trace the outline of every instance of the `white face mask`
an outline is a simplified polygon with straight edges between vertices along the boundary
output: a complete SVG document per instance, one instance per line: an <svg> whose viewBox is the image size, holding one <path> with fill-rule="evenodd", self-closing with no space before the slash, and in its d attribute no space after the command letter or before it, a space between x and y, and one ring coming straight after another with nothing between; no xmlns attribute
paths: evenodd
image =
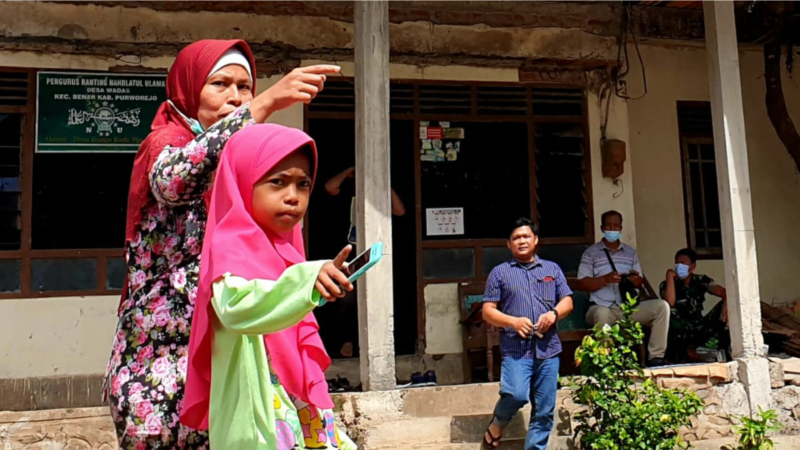
<svg viewBox="0 0 800 450"><path fill-rule="evenodd" d="M621 232L619 231L603 231L604 236L607 241L613 243L619 240L621 236Z"/></svg>
<svg viewBox="0 0 800 450"><path fill-rule="evenodd" d="M679 278L683 279L687 278L690 274L690 266L684 264L678 263L675 267L675 271Z"/></svg>
<svg viewBox="0 0 800 450"><path fill-rule="evenodd" d="M195 135L199 135L205 131L203 127L198 120L190 118L183 113L179 108L177 108L171 100L168 100L169 105L179 114L190 128Z"/></svg>

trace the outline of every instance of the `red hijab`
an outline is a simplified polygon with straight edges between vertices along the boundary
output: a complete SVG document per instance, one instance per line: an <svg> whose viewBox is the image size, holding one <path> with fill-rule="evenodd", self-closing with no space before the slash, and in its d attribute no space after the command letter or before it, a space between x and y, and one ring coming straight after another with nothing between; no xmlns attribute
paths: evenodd
<svg viewBox="0 0 800 450"><path fill-rule="evenodd" d="M255 93L256 66L252 53L248 45L243 40L202 40L191 44L180 51L168 74L166 87L168 99L187 117L197 119L200 95L210 72L225 52L235 47L243 53L250 63L253 83L252 89ZM150 190L149 173L158 157L166 146L182 147L196 137L189 126L167 101L159 107L151 126L151 132L141 144L133 165L128 202L126 226L126 244L135 237L136 231L141 221L143 208L147 205Z"/></svg>
<svg viewBox="0 0 800 450"><path fill-rule="evenodd" d="M196 429L208 429L213 337L213 318L215 313L211 304L212 282L227 273L247 279L277 280L287 267L305 261L302 230L299 224L287 235L277 235L267 232L257 225L251 214L254 184L282 159L303 146L309 146L313 153L315 172L317 159L314 141L302 131L277 125L263 124L249 126L234 134L228 142L219 164L212 194L201 259L201 272L192 325L184 404L180 418L182 423ZM318 326L312 313L297 325L281 332L264 335L265 344L270 356L270 362L286 390L305 402L324 409L333 408L324 374L330 362L318 333Z"/></svg>

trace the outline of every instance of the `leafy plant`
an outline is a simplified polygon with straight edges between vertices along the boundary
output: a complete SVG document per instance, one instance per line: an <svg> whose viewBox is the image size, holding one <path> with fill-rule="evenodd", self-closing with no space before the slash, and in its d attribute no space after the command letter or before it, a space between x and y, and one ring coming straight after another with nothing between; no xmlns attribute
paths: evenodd
<svg viewBox="0 0 800 450"><path fill-rule="evenodd" d="M580 437L581 447L594 450L624 450L635 449L671 450L675 448L689 448L689 444L683 441L678 433L679 427L691 425L690 418L700 412L703 402L695 393L661 387L649 379L637 386L635 377L644 378L635 349L644 340L641 324L632 320L631 316L635 311L636 300L628 296L627 302L622 302L623 318L613 326L595 327L593 336L586 336L575 354L576 364L580 365L582 377L571 377L568 384L573 391L573 401L587 407L575 414L575 419L579 423L574 434Z"/></svg>
<svg viewBox="0 0 800 450"><path fill-rule="evenodd" d="M719 349L720 341L717 336L713 336L715 337L710 338L704 346L704 347L714 350Z"/></svg>
<svg viewBox="0 0 800 450"><path fill-rule="evenodd" d="M756 418L751 418L747 416L742 416L738 418L742 425L734 427L734 432L737 437L737 445L722 447L730 450L771 450L775 447L773 441L767 437L767 433L781 431L785 427L778 419L778 415L776 411L772 409L765 411L759 406L759 411Z"/></svg>

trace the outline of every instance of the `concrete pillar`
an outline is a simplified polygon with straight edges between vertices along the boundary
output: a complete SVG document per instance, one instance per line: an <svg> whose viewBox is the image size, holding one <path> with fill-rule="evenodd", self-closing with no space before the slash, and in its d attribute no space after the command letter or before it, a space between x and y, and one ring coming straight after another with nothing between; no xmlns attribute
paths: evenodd
<svg viewBox="0 0 800 450"><path fill-rule="evenodd" d="M356 114L356 163L357 237L358 247L361 252L377 241L383 241L384 253L382 261L368 272L358 283L359 334L361 379L365 390L388 390L396 388L393 319L393 288L390 183L389 94L389 1L356 1L354 7L356 40L355 44Z"/></svg>
<svg viewBox="0 0 800 450"><path fill-rule="evenodd" d="M727 293L733 357L739 361L740 380L745 386L749 398L751 413L757 412L757 406L768 407L770 388L768 363L763 352L758 271L751 199L747 149L739 67L739 60L733 2L721 1L705 1L704 5L705 29L716 159Z"/></svg>

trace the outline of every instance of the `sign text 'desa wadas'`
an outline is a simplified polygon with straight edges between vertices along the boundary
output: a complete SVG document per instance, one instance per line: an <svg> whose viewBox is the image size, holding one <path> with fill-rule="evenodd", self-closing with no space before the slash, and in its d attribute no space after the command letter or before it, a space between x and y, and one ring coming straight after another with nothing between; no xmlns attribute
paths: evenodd
<svg viewBox="0 0 800 450"><path fill-rule="evenodd" d="M36 152L135 152L150 131L150 126L161 103L166 100L165 75L157 74L131 74L38 72Z"/></svg>

